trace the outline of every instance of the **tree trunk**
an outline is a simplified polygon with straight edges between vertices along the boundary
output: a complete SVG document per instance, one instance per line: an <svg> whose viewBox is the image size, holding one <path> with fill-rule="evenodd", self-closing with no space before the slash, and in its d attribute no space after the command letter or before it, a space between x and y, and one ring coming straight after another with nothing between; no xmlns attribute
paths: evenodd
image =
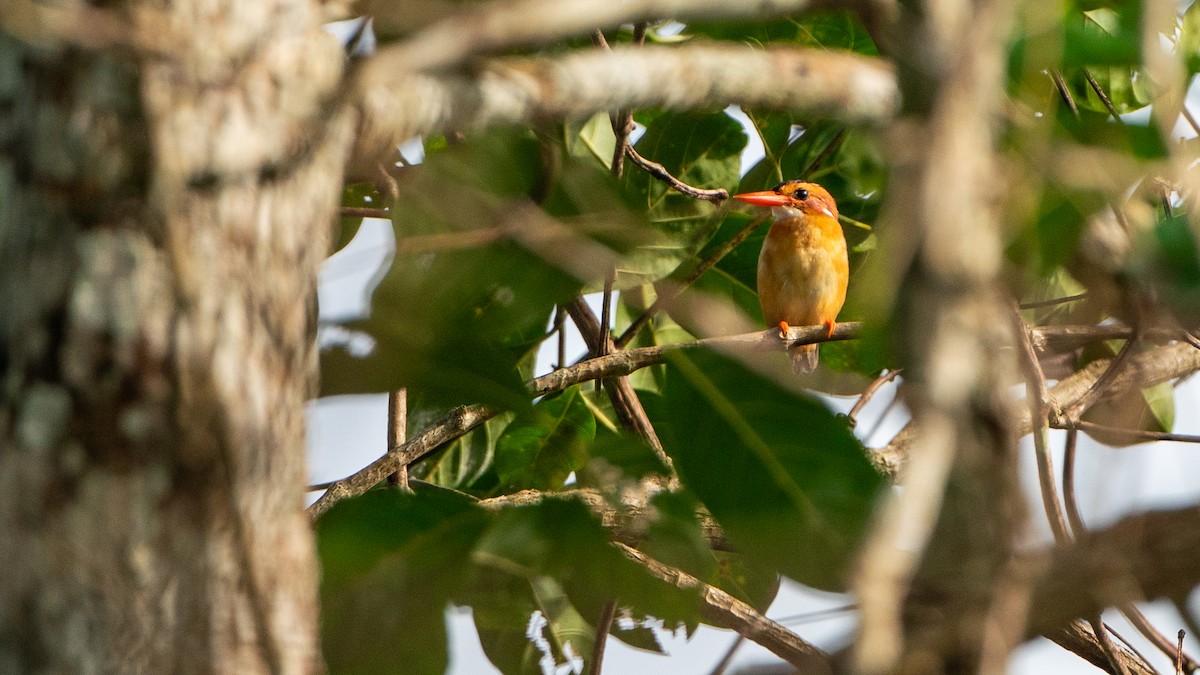
<svg viewBox="0 0 1200 675"><path fill-rule="evenodd" d="M106 8L64 10L69 18L20 36L0 35L0 490L0 672L303 673L322 670L316 640L316 571L310 527L302 509L305 443L302 409L316 370L313 328L315 271L325 255L350 131L349 116L332 108L344 61L337 45L321 31L320 7L313 1L106 3ZM29 3L25 19L50 15ZM11 15L1 25L30 27Z"/></svg>

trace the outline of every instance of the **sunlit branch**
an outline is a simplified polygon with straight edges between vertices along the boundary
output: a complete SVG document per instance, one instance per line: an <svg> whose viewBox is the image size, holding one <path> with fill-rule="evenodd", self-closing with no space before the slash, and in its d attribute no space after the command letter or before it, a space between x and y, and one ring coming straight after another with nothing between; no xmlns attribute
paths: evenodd
<svg viewBox="0 0 1200 675"><path fill-rule="evenodd" d="M892 117L899 101L894 72L884 60L813 49L777 48L760 49L742 45L694 45L675 46L614 47L612 51L581 50L554 57L514 57L486 60L470 70L434 74L414 73L375 62L369 63L361 74L357 96L361 116L356 146L349 157L355 174L369 175L378 157L412 136L452 129L467 131L540 119L585 118L599 112L631 108L693 109L738 103L766 109L787 109L808 115L874 124Z"/></svg>
<svg viewBox="0 0 1200 675"><path fill-rule="evenodd" d="M729 198L729 192L723 188L713 189L698 188L685 183L674 176L661 164L648 159L643 156L634 148L630 145L625 145L625 154L637 165L653 177L663 182L673 189L687 196L711 202L719 202Z"/></svg>
<svg viewBox="0 0 1200 675"><path fill-rule="evenodd" d="M699 590L701 597L701 615L705 620L731 629L762 646L805 673L831 672L831 657L825 652L805 641L782 625L767 618L751 606L715 587L705 583L682 571L659 563L636 549L620 544L615 544L627 557L643 567L652 575L679 588Z"/></svg>

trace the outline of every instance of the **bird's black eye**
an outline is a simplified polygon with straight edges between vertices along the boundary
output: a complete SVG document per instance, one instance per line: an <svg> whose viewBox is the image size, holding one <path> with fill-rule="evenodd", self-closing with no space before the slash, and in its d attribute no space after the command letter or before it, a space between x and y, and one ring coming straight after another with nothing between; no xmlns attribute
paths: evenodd
<svg viewBox="0 0 1200 675"><path fill-rule="evenodd" d="M809 191L802 189L798 189L793 195L794 198L800 201L806 201L809 197Z"/></svg>

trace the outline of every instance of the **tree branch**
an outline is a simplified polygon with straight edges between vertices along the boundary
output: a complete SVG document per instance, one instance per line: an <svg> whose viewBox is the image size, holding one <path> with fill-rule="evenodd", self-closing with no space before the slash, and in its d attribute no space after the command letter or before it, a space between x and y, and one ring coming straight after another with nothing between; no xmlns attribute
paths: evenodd
<svg viewBox="0 0 1200 675"><path fill-rule="evenodd" d="M471 130L544 118L584 117L613 109L653 107L675 109L725 106L733 102L760 108L790 109L815 117L828 117L855 122L877 122L891 118L899 102L893 69L882 60L835 52L784 48L756 49L741 45L692 45L681 47L616 47L612 51L590 50L573 52L557 57L504 58L485 61L470 73L420 74L398 67L388 58L367 63L356 86L361 115L359 134L351 159L356 173L372 170L379 155L412 136L448 129Z"/></svg>
<svg viewBox="0 0 1200 675"><path fill-rule="evenodd" d="M785 350L788 346L854 339L860 336L863 324L856 322L838 323L832 336L826 336L825 326L790 327L788 341L781 340L776 329L736 335L702 339L690 342L625 350L556 370L535 379L530 383L531 396L540 396L559 391L583 382L630 374L643 368L663 362L670 352L701 348L710 348L728 352ZM456 408L408 441L395 452L387 454L349 477L323 485L327 492L307 509L315 520L337 501L364 493L400 467L423 459L443 445L465 434L499 412L480 404ZM1036 343L1053 344L1061 336L1070 341L1110 339L1115 332L1111 327L1070 327L1031 328ZM907 426L887 447L870 453L871 459L882 472L893 477L900 473L911 437L911 429ZM1152 371L1156 383L1200 369L1200 352L1183 345L1180 367ZM1059 401L1075 400L1059 393L1063 385L1077 389L1076 397L1080 396L1092 379L1072 384L1083 373L1102 368L1107 361L1101 360L1061 382L1053 391ZM1122 376L1141 371L1138 359L1146 359L1159 352L1150 352L1138 356ZM1029 433L1028 422L1025 418L1024 433ZM1115 335L1129 335L1117 329ZM1118 379L1113 386L1121 386L1122 380Z"/></svg>
<svg viewBox="0 0 1200 675"><path fill-rule="evenodd" d="M727 627L762 646L805 673L827 673L832 671L832 661L830 655L805 641L782 625L764 616L752 607L716 587L706 584L686 573L653 560L638 550L623 544L615 544L627 557L643 567L655 577L683 589L699 589L702 602L701 615L706 621Z"/></svg>
<svg viewBox="0 0 1200 675"><path fill-rule="evenodd" d="M1159 598L1182 599L1200 582L1200 565L1195 552L1200 549L1200 507L1194 506L1185 509L1147 513L1127 518L1106 529L1079 534L1076 545L1056 547L1050 555L1051 563L1042 574L1035 590L1030 616L1029 635L1053 631L1079 617L1090 616L1106 608L1136 601Z"/></svg>
<svg viewBox="0 0 1200 675"><path fill-rule="evenodd" d="M1180 377L1200 370L1200 351L1185 343L1178 343L1135 355L1110 384L1113 389L1143 388ZM1106 371L1111 359L1102 359L1093 362L1059 382L1050 392L1052 398L1064 407L1068 407L1082 398L1089 389ZM915 435L914 425L910 422L884 447L873 452L874 462L893 478L902 471ZM1017 423L1017 434L1022 436L1031 432L1032 426L1029 411L1020 411ZM1039 338L1039 329L1034 329L1034 343L1038 344ZM1071 330L1071 336L1082 335L1079 330ZM1124 335L1129 336L1129 331L1125 330Z"/></svg>

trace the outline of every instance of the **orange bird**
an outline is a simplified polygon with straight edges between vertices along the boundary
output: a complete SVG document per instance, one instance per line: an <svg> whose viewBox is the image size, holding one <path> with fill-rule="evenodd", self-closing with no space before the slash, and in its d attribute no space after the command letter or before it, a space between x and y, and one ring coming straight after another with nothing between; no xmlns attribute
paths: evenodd
<svg viewBox="0 0 1200 675"><path fill-rule="evenodd" d="M771 190L734 195L735 199L758 206L770 207L775 218L765 239L758 262L757 285L762 312L768 326L779 325L781 338L786 339L789 325L824 325L831 336L836 325L836 318L845 301L849 274L846 242L839 222L837 206L831 195L818 184L793 180L781 183ZM794 346L788 350L795 373L810 373L817 367L819 344Z"/></svg>

